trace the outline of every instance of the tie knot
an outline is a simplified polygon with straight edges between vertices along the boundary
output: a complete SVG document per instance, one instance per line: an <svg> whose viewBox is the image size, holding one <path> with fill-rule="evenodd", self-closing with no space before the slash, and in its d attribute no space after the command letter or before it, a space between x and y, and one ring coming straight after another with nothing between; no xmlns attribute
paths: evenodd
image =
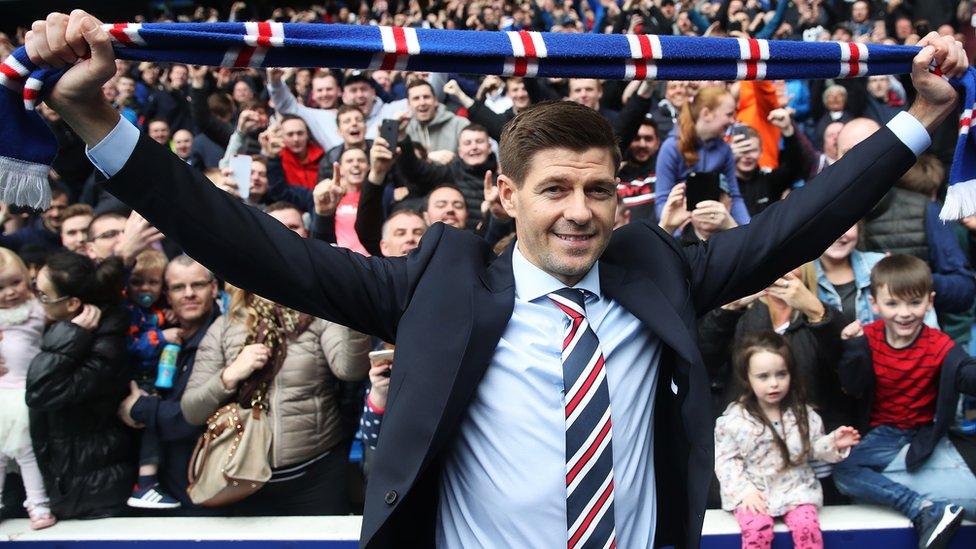
<svg viewBox="0 0 976 549"><path fill-rule="evenodd" d="M578 289L565 287L547 295L553 301L565 312L571 316L576 316L576 315L585 316L585 291ZM575 312L575 315L571 311Z"/></svg>

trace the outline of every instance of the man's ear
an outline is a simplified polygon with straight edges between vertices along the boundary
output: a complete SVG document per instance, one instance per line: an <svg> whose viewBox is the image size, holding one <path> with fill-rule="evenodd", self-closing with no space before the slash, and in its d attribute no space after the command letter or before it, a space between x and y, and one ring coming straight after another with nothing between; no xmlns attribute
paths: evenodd
<svg viewBox="0 0 976 549"><path fill-rule="evenodd" d="M65 302L66 308L68 312L74 315L80 312L84 305L81 299L72 296Z"/></svg>
<svg viewBox="0 0 976 549"><path fill-rule="evenodd" d="M516 219L517 201L517 194L518 188L515 182L510 178L504 174L499 174L497 178L497 182L499 194L499 200L506 212L511 218Z"/></svg>

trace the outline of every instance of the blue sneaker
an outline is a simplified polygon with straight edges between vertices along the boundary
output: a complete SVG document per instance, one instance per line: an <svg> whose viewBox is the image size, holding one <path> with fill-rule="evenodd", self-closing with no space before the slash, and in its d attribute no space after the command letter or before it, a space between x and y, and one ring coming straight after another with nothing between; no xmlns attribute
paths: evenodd
<svg viewBox="0 0 976 549"><path fill-rule="evenodd" d="M935 503L924 508L920 514L914 521L914 526L919 538L919 549L942 549L948 545L963 519L964 510L960 505Z"/></svg>
<svg viewBox="0 0 976 549"><path fill-rule="evenodd" d="M134 508L153 509L173 509L181 507L181 503L171 496L160 490L158 484L153 485L141 490L137 486L134 490L131 497L127 501L127 505Z"/></svg>

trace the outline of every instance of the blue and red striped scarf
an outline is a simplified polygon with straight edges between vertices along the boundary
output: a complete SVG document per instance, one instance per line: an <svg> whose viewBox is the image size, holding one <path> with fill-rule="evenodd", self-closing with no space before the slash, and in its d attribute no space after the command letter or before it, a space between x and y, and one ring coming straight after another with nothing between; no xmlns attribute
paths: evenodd
<svg viewBox="0 0 976 549"><path fill-rule="evenodd" d="M676 36L436 30L380 26L250 22L246 23L170 23L105 25L119 58L139 61L174 62L226 67L324 67L449 72L534 77L582 77L608 79L701 80L820 79L908 73L919 47L835 42L810 42ZM56 140L32 108L63 71L35 67L20 47L0 65L0 183L0 201L45 208L51 199L45 175L57 149ZM976 214L976 146L971 137L972 112L976 101L976 70L972 70L953 83L964 90L964 110L961 116L959 136L950 175L950 188L941 216L948 220Z"/></svg>

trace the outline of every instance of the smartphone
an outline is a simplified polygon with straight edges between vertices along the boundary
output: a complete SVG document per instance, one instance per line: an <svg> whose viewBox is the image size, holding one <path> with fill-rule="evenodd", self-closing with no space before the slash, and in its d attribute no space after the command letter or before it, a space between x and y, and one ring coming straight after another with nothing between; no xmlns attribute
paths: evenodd
<svg viewBox="0 0 976 549"><path fill-rule="evenodd" d="M379 135L386 141L389 148L393 151L395 151L398 142L399 126L399 120L389 119L384 119L381 124Z"/></svg>
<svg viewBox="0 0 976 549"><path fill-rule="evenodd" d="M245 155L236 155L231 158L229 163L232 173L232 177L237 186L239 194L242 200L247 200L249 196L250 182L253 159L249 156Z"/></svg>
<svg viewBox="0 0 976 549"><path fill-rule="evenodd" d="M368 357L371 363L386 361L392 361L394 356L394 350L390 349L386 349L384 350L372 351L368 353Z"/></svg>
<svg viewBox="0 0 976 549"><path fill-rule="evenodd" d="M736 135L740 135L744 137L749 137L751 131L748 125L741 124L736 124L731 127L729 135L730 135L730 141L734 143Z"/></svg>
<svg viewBox="0 0 976 549"><path fill-rule="evenodd" d="M721 198L720 175L717 171L709 171L707 172L692 172L688 177L686 181L686 207L688 211L693 211L698 203L708 200L717 201Z"/></svg>

